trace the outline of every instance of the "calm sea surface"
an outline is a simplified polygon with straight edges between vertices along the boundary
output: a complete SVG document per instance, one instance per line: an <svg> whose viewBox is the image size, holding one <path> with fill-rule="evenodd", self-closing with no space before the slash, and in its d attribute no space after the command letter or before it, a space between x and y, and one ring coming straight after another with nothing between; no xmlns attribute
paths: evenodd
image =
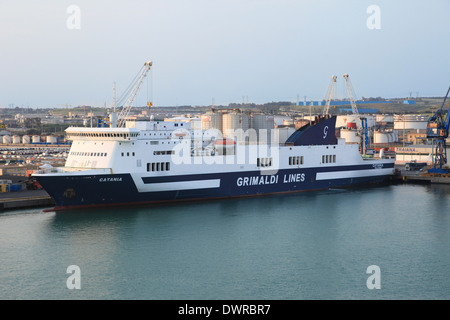
<svg viewBox="0 0 450 320"><path fill-rule="evenodd" d="M0 214L0 299L273 299L279 300L302 299L450 299L450 185L413 185L409 184L350 190L337 190L283 196L196 203L169 206L56 212L44 212L40 209L4 212ZM67 280L77 276L82 289L68 289ZM368 278L377 276L369 282L381 284L381 289L368 289ZM379 272L367 273L367 268L374 265L379 267ZM80 271L67 273L67 267L77 265Z"/></svg>

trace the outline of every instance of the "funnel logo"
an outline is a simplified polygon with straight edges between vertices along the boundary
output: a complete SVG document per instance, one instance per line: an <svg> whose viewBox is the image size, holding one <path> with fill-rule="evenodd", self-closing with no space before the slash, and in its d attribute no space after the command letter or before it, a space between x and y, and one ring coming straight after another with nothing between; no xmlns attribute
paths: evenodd
<svg viewBox="0 0 450 320"><path fill-rule="evenodd" d="M326 138L328 134L329 127L327 126L325 126L323 132L324 134L323 139L327 139Z"/></svg>

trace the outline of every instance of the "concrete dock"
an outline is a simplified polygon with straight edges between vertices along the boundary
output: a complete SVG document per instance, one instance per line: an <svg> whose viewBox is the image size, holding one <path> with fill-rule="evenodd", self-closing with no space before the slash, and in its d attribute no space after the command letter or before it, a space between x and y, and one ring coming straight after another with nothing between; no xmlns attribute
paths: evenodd
<svg viewBox="0 0 450 320"><path fill-rule="evenodd" d="M54 202L52 198L45 191L46 190L40 190L25 190L16 192L0 193L0 212L6 210L10 210L26 208L31 208L53 206Z"/></svg>
<svg viewBox="0 0 450 320"><path fill-rule="evenodd" d="M450 177L443 177L426 175L424 171L416 170L418 171L408 171L404 170L404 167L400 167L396 169L396 174L394 175L392 180L397 182L404 181L402 182L419 183L446 184L450 184Z"/></svg>

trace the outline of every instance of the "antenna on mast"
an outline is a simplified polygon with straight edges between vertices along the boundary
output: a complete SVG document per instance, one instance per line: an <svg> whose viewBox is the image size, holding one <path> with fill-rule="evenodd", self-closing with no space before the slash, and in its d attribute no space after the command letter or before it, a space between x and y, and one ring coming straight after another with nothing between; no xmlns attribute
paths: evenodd
<svg viewBox="0 0 450 320"><path fill-rule="evenodd" d="M113 111L115 114L116 110L116 84L114 81L113 86Z"/></svg>
<svg viewBox="0 0 450 320"><path fill-rule="evenodd" d="M109 117L110 127L113 128L117 127L117 123L116 106L116 84L114 81L113 86L113 112L110 113Z"/></svg>

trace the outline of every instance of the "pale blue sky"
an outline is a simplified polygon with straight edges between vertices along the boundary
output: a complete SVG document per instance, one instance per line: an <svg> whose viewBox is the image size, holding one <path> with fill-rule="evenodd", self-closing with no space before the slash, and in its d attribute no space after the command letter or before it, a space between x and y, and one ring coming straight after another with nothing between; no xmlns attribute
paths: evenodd
<svg viewBox="0 0 450 320"><path fill-rule="evenodd" d="M111 104L113 82L117 83L118 94L125 89L145 61L151 59L154 63L149 84L145 82L137 100L139 104L146 104L147 91L154 93L150 97L157 106L178 105L210 105L213 98L216 105L243 101L243 96L251 102L296 101L297 97L311 99L322 99L325 95L332 74L338 75L337 96L346 97L342 74L349 73L357 98L364 96L406 97L410 94L424 96L443 96L450 83L450 0L417 1L395 0L148 0L74 0L8 1L0 0L0 107L9 105L39 107L64 105L98 105ZM381 12L381 30L369 30L365 23L370 16L366 11L370 5L379 5ZM69 5L80 6L80 30L68 30L66 23L70 15L66 11Z"/></svg>

